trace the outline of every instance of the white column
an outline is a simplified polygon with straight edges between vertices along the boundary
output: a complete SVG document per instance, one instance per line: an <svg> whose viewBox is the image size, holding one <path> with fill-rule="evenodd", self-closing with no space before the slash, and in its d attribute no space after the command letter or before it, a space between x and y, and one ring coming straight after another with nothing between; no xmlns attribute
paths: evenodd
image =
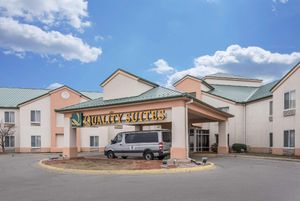
<svg viewBox="0 0 300 201"><path fill-rule="evenodd" d="M177 107L173 107L172 110L172 139L171 158L181 159L185 159L188 158L187 153L187 148L188 150L187 143L188 132L187 117L186 110L184 106L181 106Z"/></svg>
<svg viewBox="0 0 300 201"><path fill-rule="evenodd" d="M73 158L77 157L77 153L76 136L76 128L72 128L70 118L66 117L65 119L64 117L64 146L63 153L64 157L69 158Z"/></svg>
<svg viewBox="0 0 300 201"><path fill-rule="evenodd" d="M193 128L194 135L193 139L194 139L193 143L194 147L193 148L194 152L197 152L197 132L195 128Z"/></svg>
<svg viewBox="0 0 300 201"><path fill-rule="evenodd" d="M228 128L227 121L221 121L223 122L219 122L219 140L218 149L218 153L223 154L227 154L229 152L228 143L227 144L228 140Z"/></svg>

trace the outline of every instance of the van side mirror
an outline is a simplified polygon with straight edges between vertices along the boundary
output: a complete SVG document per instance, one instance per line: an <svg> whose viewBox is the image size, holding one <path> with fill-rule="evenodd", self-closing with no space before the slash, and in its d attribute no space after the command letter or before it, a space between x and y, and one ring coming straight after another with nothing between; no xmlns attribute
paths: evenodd
<svg viewBox="0 0 300 201"><path fill-rule="evenodd" d="M117 142L114 140L115 139L111 140L111 144L115 144Z"/></svg>

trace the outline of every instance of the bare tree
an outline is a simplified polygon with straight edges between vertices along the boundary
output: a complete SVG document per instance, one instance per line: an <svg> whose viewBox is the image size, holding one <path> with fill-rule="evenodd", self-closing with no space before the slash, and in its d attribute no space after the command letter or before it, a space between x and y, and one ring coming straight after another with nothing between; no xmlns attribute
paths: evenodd
<svg viewBox="0 0 300 201"><path fill-rule="evenodd" d="M15 131L14 127L16 126L10 124L6 124L1 121L0 124L0 145L2 149L2 152L5 152L5 139L7 136L11 136L14 135Z"/></svg>

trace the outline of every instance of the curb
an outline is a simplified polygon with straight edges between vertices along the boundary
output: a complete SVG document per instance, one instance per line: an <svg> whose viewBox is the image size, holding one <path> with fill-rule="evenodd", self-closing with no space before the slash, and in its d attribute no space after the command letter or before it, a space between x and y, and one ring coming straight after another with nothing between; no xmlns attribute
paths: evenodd
<svg viewBox="0 0 300 201"><path fill-rule="evenodd" d="M199 166L187 168L181 168L161 169L140 170L91 170L71 169L67 169L56 167L51 166L43 163L46 159L39 161L38 165L42 168L44 168L49 170L56 171L64 173L83 174L88 174L109 175L114 175L143 174L163 174L182 173L186 173L202 171L207 170L211 170L215 168L215 166L212 162L207 165L203 166Z"/></svg>
<svg viewBox="0 0 300 201"><path fill-rule="evenodd" d="M243 155L238 155L230 154L226 156L233 157L248 158L259 159L268 160L281 161L296 162L300 163L300 160L298 159L285 158L273 157L259 156Z"/></svg>

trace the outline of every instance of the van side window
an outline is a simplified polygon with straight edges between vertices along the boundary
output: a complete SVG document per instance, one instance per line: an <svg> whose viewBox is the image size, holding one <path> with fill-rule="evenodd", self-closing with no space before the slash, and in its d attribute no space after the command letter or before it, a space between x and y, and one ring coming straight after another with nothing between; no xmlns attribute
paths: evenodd
<svg viewBox="0 0 300 201"><path fill-rule="evenodd" d="M125 142L128 143L143 143L158 142L158 133L153 133L154 132L150 133L140 133L126 134L125 138Z"/></svg>

